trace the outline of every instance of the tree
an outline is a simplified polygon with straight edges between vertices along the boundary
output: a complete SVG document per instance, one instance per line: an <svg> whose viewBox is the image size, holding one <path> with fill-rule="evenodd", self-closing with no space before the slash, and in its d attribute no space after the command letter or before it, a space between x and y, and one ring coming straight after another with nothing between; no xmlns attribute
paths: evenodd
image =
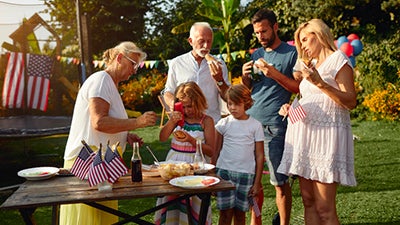
<svg viewBox="0 0 400 225"><path fill-rule="evenodd" d="M199 9L197 12L204 17L212 21L214 25L218 26L218 29L214 36L214 45L218 45L220 53L226 52L227 56L225 60L227 64L229 73L229 81L232 77L231 70L232 68L231 43L233 43L238 36L237 33L244 29L245 26L249 24L248 19L244 20L239 16L237 14L240 8L240 0L222 0L218 1L210 0L202 0L203 5Z"/></svg>
<svg viewBox="0 0 400 225"><path fill-rule="evenodd" d="M144 14L150 10L149 5L150 0L136 0L132 1L126 0L117 0L113 1L103 0L93 0L91 1L81 1L82 10L81 15L85 14L88 18L89 28L92 32L91 39L92 48L95 55L100 55L106 49L116 45L118 42L129 40L141 44L145 28ZM77 45L78 36L77 29L76 1L52 0L48 0L46 3L56 30L62 38L62 42L63 46Z"/></svg>

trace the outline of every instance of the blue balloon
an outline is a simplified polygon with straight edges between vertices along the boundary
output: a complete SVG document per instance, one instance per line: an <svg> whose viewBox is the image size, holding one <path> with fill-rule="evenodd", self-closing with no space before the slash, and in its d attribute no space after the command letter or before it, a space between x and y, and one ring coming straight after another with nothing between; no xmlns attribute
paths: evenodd
<svg viewBox="0 0 400 225"><path fill-rule="evenodd" d="M363 49L363 45L361 41L357 39L353 40L350 44L351 44L352 47L353 45L353 55L356 56L360 54Z"/></svg>
<svg viewBox="0 0 400 225"><path fill-rule="evenodd" d="M340 47L343 43L348 42L348 40L346 36L340 36L337 40L337 47L340 48Z"/></svg>
<svg viewBox="0 0 400 225"><path fill-rule="evenodd" d="M356 61L354 56L350 56L349 58L351 63L353 67L354 68L356 64Z"/></svg>

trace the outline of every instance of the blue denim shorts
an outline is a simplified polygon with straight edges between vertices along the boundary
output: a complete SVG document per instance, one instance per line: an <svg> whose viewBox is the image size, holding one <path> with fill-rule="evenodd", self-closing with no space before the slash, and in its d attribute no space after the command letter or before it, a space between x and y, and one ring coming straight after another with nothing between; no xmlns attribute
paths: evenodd
<svg viewBox="0 0 400 225"><path fill-rule="evenodd" d="M274 126L266 125L268 126L264 126L264 138L265 136L264 145L265 155L266 161L270 174L270 183L275 186L279 186L284 184L288 182L289 177L284 174L278 173L276 172L280 164L283 155L285 139L286 127L282 127Z"/></svg>

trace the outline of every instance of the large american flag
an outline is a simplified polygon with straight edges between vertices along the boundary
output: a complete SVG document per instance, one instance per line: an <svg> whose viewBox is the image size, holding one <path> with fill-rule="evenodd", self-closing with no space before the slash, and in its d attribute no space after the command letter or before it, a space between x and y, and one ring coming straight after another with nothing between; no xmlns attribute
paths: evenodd
<svg viewBox="0 0 400 225"><path fill-rule="evenodd" d="M92 165L90 169L89 170L88 177L89 185L92 186L96 185L108 179L108 175L103 161L102 158L101 152L101 148L100 148L95 157Z"/></svg>
<svg viewBox="0 0 400 225"><path fill-rule="evenodd" d="M52 69L53 64L53 60L49 57L44 55L28 54L28 67L27 69L28 73L27 94L27 104L28 108L35 109L39 109L43 111L47 110L49 91L50 93L50 77Z"/></svg>
<svg viewBox="0 0 400 225"><path fill-rule="evenodd" d="M72 167L70 171L74 175L82 180L85 179L85 178L89 171L91 165L92 165L95 154L91 148L86 145L84 145L81 150Z"/></svg>
<svg viewBox="0 0 400 225"><path fill-rule="evenodd" d="M105 155L105 165L109 176L108 181L112 183L114 183L120 177L125 175L128 171L128 170L122 159L119 155L117 150L113 152L109 146L107 144L107 147Z"/></svg>
<svg viewBox="0 0 400 225"><path fill-rule="evenodd" d="M291 105L290 106L288 113L288 117L289 121L293 124L297 122L305 117L306 117L306 113L298 101L297 96L293 101Z"/></svg>
<svg viewBox="0 0 400 225"><path fill-rule="evenodd" d="M10 52L5 76L4 80L2 98L2 103L3 107L8 108L21 108L23 104L24 84L24 70L25 72L24 65L24 57L23 53Z"/></svg>

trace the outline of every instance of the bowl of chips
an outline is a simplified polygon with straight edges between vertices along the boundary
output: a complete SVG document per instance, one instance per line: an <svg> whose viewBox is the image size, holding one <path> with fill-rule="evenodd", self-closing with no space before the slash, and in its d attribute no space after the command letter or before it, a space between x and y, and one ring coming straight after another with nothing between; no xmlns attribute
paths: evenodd
<svg viewBox="0 0 400 225"><path fill-rule="evenodd" d="M191 166L190 164L185 162L180 162L166 161L164 162L160 162L160 164L158 168L158 170L161 176L164 180L169 180L178 177L190 175L191 170Z"/></svg>

